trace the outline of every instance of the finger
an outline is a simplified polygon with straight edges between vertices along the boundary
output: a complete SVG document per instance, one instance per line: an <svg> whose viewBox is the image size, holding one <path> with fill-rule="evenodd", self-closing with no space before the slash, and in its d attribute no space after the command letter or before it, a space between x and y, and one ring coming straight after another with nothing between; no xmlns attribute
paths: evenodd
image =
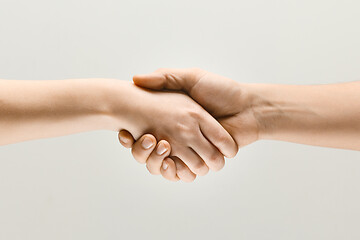
<svg viewBox="0 0 360 240"><path fill-rule="evenodd" d="M126 130L120 130L119 134L118 135L119 142L126 148L131 148L135 141L132 135Z"/></svg>
<svg viewBox="0 0 360 240"><path fill-rule="evenodd" d="M177 172L175 162L170 158L165 158L165 159L162 164L161 171L162 176L166 179L170 181L171 181L175 182L180 180L181 179L177 176Z"/></svg>
<svg viewBox="0 0 360 240"><path fill-rule="evenodd" d="M219 122L209 115L209 116L204 118L200 123L200 129L202 133L224 156L231 158L235 156L238 150L238 147L235 141L232 137L222 126Z"/></svg>
<svg viewBox="0 0 360 240"><path fill-rule="evenodd" d="M162 89L181 90L188 91L195 85L202 73L205 73L205 71L198 69L159 69L154 72L149 74L139 75L135 75L133 78L134 83L139 86L152 89L158 90Z"/></svg>
<svg viewBox="0 0 360 240"><path fill-rule="evenodd" d="M201 176L203 176L207 174L209 170L208 166L205 163L194 150L188 147L184 147L182 148L178 148L177 151L173 151L171 155L175 155L181 159L184 164L186 164L189 169L195 174Z"/></svg>
<svg viewBox="0 0 360 240"><path fill-rule="evenodd" d="M136 141L132 148L132 154L136 161L143 164L145 163L150 155L154 149L156 144L156 139L153 135L149 134L144 134L140 139Z"/></svg>
<svg viewBox="0 0 360 240"><path fill-rule="evenodd" d="M204 137L200 131L199 130L199 135L201 135L202 136L195 139L197 140L191 143L191 148L194 150L210 169L214 171L218 171L224 167L225 163L224 157L222 153L210 142Z"/></svg>
<svg viewBox="0 0 360 240"><path fill-rule="evenodd" d="M195 180L196 176L186 165L182 160L177 157L171 157L173 160L175 164L177 171L177 175L180 179L181 180L185 182L192 182Z"/></svg>
<svg viewBox="0 0 360 240"><path fill-rule="evenodd" d="M168 157L171 151L171 149L170 145L167 141L163 140L159 141L155 149L149 156L147 160L146 165L147 168L151 174L157 175L161 174L161 171L160 171L163 160L167 157Z"/></svg>

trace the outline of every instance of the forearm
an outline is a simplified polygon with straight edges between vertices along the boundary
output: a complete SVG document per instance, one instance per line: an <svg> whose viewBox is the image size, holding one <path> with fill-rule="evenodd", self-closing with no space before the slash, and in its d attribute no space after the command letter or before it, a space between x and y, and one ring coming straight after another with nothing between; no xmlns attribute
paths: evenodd
<svg viewBox="0 0 360 240"><path fill-rule="evenodd" d="M26 140L59 136L88 131L105 129L116 130L114 118L112 114L112 108L109 103L109 94L111 86L108 80L98 79L73 79L69 80L35 81L0 80L0 128L1 132L0 139L0 145L8 144ZM125 89L123 92L119 91L119 95L126 93ZM120 109L123 103L119 103L118 109ZM121 119L116 119L121 126Z"/></svg>
<svg viewBox="0 0 360 240"><path fill-rule="evenodd" d="M252 84L247 84L251 97L251 102L254 115L259 125L259 139L265 139L280 140L312 145L360 150L360 82L350 82L338 84L298 86L290 85Z"/></svg>

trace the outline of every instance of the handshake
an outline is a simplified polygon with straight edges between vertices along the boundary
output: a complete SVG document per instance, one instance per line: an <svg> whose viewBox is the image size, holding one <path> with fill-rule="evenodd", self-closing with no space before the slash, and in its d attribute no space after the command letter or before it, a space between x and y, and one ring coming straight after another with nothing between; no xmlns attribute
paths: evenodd
<svg viewBox="0 0 360 240"><path fill-rule="evenodd" d="M143 122L143 131L128 129L119 131L119 140L124 147L132 147L132 154L139 163L145 164L150 173L156 175L162 174L162 176L171 181L177 181L192 182L197 175L202 176L208 173L209 169L215 171L222 169L225 162L224 157L235 157L239 147L247 145L259 139L260 133L260 122L255 112L250 93L240 84L233 80L199 69L160 69L151 74L134 76L133 80L137 86L152 90L149 91L134 87L145 95L140 100L140 104L147 109L141 113L146 113L148 120ZM134 108L140 110L138 104L134 104ZM139 138L139 134L147 133ZM133 121L139 121L134 116ZM133 136L139 140L135 142Z"/></svg>
<svg viewBox="0 0 360 240"><path fill-rule="evenodd" d="M147 120L142 122L142 131L129 128L119 129L119 139L122 145L128 148L132 147L132 154L137 161L146 165L150 173L156 175L160 174L168 180L189 182L194 181L197 175L202 176L207 174L209 170L217 171L223 168L225 163L224 157L230 158L235 156L239 148L261 139L276 140L312 145L356 150L360 150L360 81L323 85L297 85L255 84L240 83L228 78L199 69L160 69L151 74L134 76L133 81L145 95L141 102L142 107L134 103L134 109L142 109L141 113L146 115ZM145 116L138 118L132 117L134 123Z"/></svg>
<svg viewBox="0 0 360 240"><path fill-rule="evenodd" d="M133 76L134 83L112 79L77 79L42 81L14 80L0 80L0 132L0 145L35 139L53 137L94 130L110 130L119 132L119 141L126 147L131 147L134 158L139 162L145 164L151 174L160 175L169 180L191 182L198 176L203 176L211 170L216 171L222 169L225 163L224 157L234 157L239 148L261 139L285 141L319 146L360 150L360 81L318 85L290 85L243 83L199 69L160 69L150 74Z"/></svg>

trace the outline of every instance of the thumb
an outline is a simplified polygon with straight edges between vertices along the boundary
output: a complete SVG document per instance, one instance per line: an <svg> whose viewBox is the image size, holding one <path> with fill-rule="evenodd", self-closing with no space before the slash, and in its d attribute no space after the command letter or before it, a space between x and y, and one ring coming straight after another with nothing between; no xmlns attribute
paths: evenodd
<svg viewBox="0 0 360 240"><path fill-rule="evenodd" d="M152 73L141 75L136 75L132 78L135 84L141 87L148 88L156 90L168 89L169 90L182 90L186 92L196 83L196 77L197 75L195 70L189 69L160 69Z"/></svg>
<svg viewBox="0 0 360 240"><path fill-rule="evenodd" d="M157 90L168 89L166 88L167 84L167 80L165 76L161 73L157 72L152 72L154 73L139 75L135 75L133 78L133 82L137 85L141 87Z"/></svg>

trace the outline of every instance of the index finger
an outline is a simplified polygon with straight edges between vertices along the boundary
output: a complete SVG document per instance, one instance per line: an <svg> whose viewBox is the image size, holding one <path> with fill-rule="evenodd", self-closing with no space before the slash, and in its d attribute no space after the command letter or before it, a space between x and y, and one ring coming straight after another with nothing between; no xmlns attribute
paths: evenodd
<svg viewBox="0 0 360 240"><path fill-rule="evenodd" d="M135 141L135 140L131 134L131 133L126 130L122 129L118 134L118 137L119 141L123 147L124 146L126 148L131 148L133 145Z"/></svg>

